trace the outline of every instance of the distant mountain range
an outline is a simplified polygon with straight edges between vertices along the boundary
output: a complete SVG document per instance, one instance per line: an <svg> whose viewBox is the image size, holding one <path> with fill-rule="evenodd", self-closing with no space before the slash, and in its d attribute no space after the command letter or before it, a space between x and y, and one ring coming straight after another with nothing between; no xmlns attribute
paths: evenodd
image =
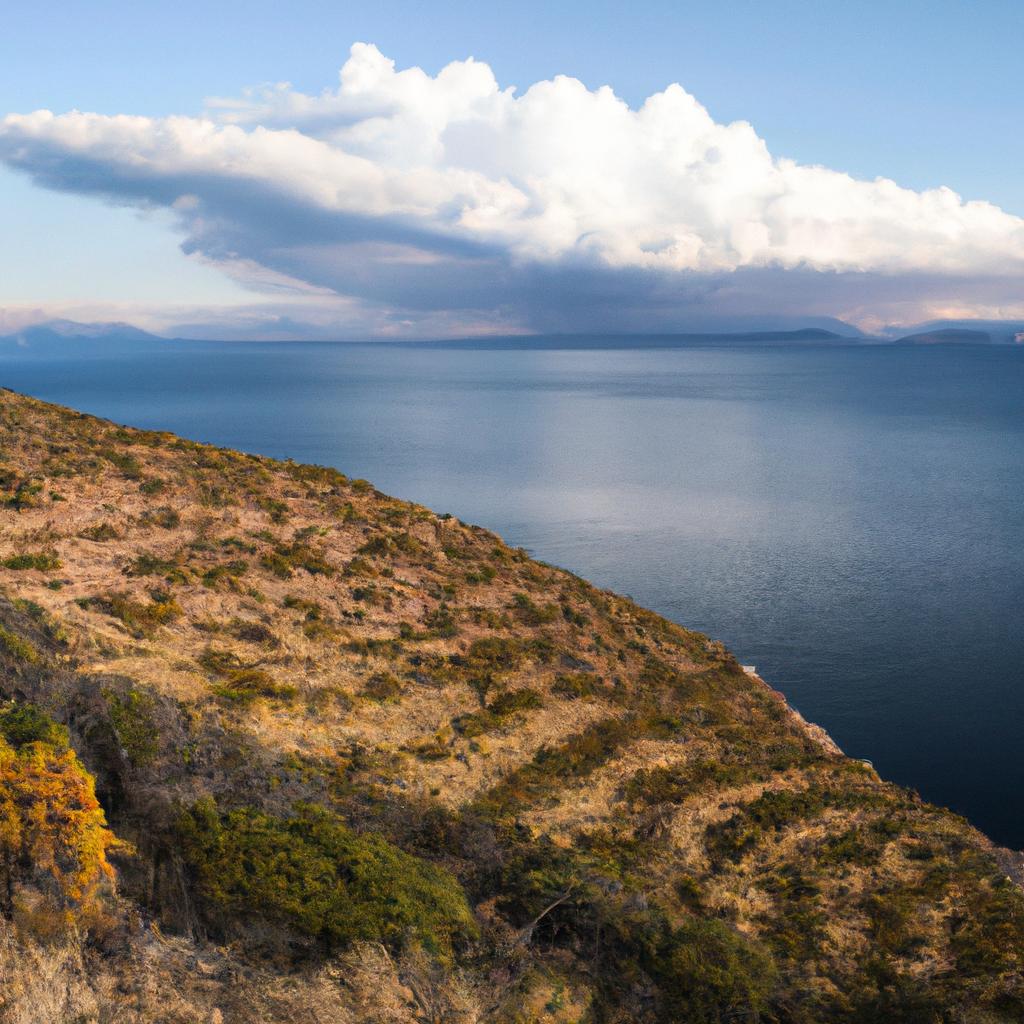
<svg viewBox="0 0 1024 1024"><path fill-rule="evenodd" d="M917 325L891 340L903 344L958 344L962 345L1013 344L1024 344L1024 321L976 320L942 320Z"/></svg>
<svg viewBox="0 0 1024 1024"><path fill-rule="evenodd" d="M836 321L837 331L816 326L788 330L782 329L685 332L650 334L594 334L524 335L454 339L406 343L433 346L463 345L482 348L574 348L639 346L654 347L694 344L728 344L819 345L823 344L978 345L1024 344L1024 321L936 321L907 328L888 328L878 335L866 335L852 326ZM123 322L81 323L69 320L51 320L0 337L0 355L33 358L59 357L73 348L80 352L106 353L206 343L205 339L163 338Z"/></svg>
<svg viewBox="0 0 1024 1024"><path fill-rule="evenodd" d="M139 329L129 324L112 322L86 324L68 320L56 320L31 326L5 336L0 336L0 354L11 356L16 354L26 357L57 356L66 353L73 348L77 350L88 349L94 351L136 351L143 347L166 345L167 340Z"/></svg>

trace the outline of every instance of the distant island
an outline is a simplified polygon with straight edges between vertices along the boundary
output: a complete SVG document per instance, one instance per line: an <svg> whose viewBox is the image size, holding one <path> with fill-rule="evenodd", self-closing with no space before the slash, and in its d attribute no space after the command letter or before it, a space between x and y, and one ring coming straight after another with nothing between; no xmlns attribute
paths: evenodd
<svg viewBox="0 0 1024 1024"><path fill-rule="evenodd" d="M995 343L992 335L986 331L950 328L923 332L906 336L896 339L896 344L909 345L932 345L947 344L970 345L989 345Z"/></svg>
<svg viewBox="0 0 1024 1024"><path fill-rule="evenodd" d="M0 1019L243 1024L315 1020L359 1024L567 1024L571 1022L853 1024L1021 1021L1024 1017L1024 897L1020 856L995 846L963 819L879 778L870 764L849 757L722 645L506 545L496 534L389 496L334 469L260 457L109 422L0 390Z"/></svg>

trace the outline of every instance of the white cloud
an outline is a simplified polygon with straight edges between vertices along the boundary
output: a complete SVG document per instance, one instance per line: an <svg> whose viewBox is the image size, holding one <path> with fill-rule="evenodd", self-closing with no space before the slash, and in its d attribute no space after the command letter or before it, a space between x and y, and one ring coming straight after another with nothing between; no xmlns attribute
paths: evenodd
<svg viewBox="0 0 1024 1024"><path fill-rule="evenodd" d="M1024 221L986 202L966 202L946 187L917 193L884 179L862 181L832 170L774 157L749 123L718 124L684 88L674 84L632 110L607 87L592 91L562 76L517 92L500 88L487 64L472 60L451 63L433 78L417 67L399 71L374 46L355 44L335 90L308 97L281 83L233 100L211 100L207 116L152 118L40 111L0 119L0 160L30 173L44 186L102 195L124 203L168 207L181 222L186 250L218 263L256 289L326 291L430 323L443 311L462 310L464 322L551 326L559 304L569 311L597 303L620 329L647 307L672 322L693 309L726 308L742 312L760 295L768 312L809 304L812 281L827 279L833 306L812 311L854 315L866 322L885 314L884 299L871 300L879 279L896 278L905 285L904 304L922 289L932 301L962 308L980 286L992 307L992 280L1014 288L1024 270Z"/></svg>

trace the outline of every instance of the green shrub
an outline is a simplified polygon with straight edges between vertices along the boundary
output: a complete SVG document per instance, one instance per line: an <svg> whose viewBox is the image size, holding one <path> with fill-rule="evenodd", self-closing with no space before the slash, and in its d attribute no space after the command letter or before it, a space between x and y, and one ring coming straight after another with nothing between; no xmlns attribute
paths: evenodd
<svg viewBox="0 0 1024 1024"><path fill-rule="evenodd" d="M313 601L294 595L286 595L283 601L284 607L304 612L307 620L318 619L322 617L322 606L317 602Z"/></svg>
<svg viewBox="0 0 1024 1024"><path fill-rule="evenodd" d="M19 660L31 663L39 661L40 653L30 641L0 625L0 649Z"/></svg>
<svg viewBox="0 0 1024 1024"><path fill-rule="evenodd" d="M441 638L452 638L458 634L458 625L450 607L443 601L437 608L425 614L423 618L424 625L433 636Z"/></svg>
<svg viewBox="0 0 1024 1024"><path fill-rule="evenodd" d="M556 604L547 604L543 606L539 606L524 593L516 593L513 597L512 607L516 615L523 624L529 626L537 626L554 622L560 614L560 610Z"/></svg>
<svg viewBox="0 0 1024 1024"><path fill-rule="evenodd" d="M521 711L539 709L543 704L540 694L529 687L505 692L495 698L489 706L488 710L497 715L503 717L511 715Z"/></svg>
<svg viewBox="0 0 1024 1024"><path fill-rule="evenodd" d="M141 478L142 472L142 465L133 455L112 449L102 449L97 453L117 468L126 479L137 480Z"/></svg>
<svg viewBox="0 0 1024 1024"><path fill-rule="evenodd" d="M846 785L836 786L819 782L803 790L768 790L755 800L741 808L730 818L709 828L706 835L706 847L713 858L737 861L766 835L786 828L797 822L818 816L825 808L862 806L867 807L886 802L883 795L873 791L862 793L851 787L849 778Z"/></svg>
<svg viewBox="0 0 1024 1024"><path fill-rule="evenodd" d="M451 655L451 663L472 673L502 674L514 671L522 662L524 654L523 645L517 641L498 637L485 637L473 641L465 655Z"/></svg>
<svg viewBox="0 0 1024 1024"><path fill-rule="evenodd" d="M721 922L714 920L690 919L666 937L650 960L649 969L657 981L664 1001L662 1019L677 1024L721 1024L736 1020L756 1021L759 1015L767 1010L776 981L776 971L770 956L762 949Z"/></svg>
<svg viewBox="0 0 1024 1024"><path fill-rule="evenodd" d="M234 652L207 647L199 657L198 661L207 670L221 680L214 688L214 692L220 697L239 703L249 703L262 698L289 701L297 697L297 688L290 684L278 683L269 673L255 665L247 665Z"/></svg>
<svg viewBox="0 0 1024 1024"><path fill-rule="evenodd" d="M150 603L145 604L132 598L123 592L116 592L91 598L84 599L84 607L96 608L104 613L120 620L136 638L151 636L159 627L168 624L181 616L183 612L179 604L166 591L152 591Z"/></svg>
<svg viewBox="0 0 1024 1024"><path fill-rule="evenodd" d="M67 633L57 616L52 615L36 602L29 599L20 598L13 601L14 607L28 615L43 631L48 638L60 644L66 644L68 639ZM48 589L52 589L52 583L48 585Z"/></svg>
<svg viewBox="0 0 1024 1024"><path fill-rule="evenodd" d="M103 522L83 529L79 534L81 538L99 542L105 542L111 540L117 539L121 536L119 531L108 522Z"/></svg>
<svg viewBox="0 0 1024 1024"><path fill-rule="evenodd" d="M757 769L749 765L699 759L690 762L676 765L658 766L648 769L640 769L624 784L623 793L627 799L651 805L662 803L680 804L696 793L709 786L725 788L743 783L758 775Z"/></svg>
<svg viewBox="0 0 1024 1024"><path fill-rule="evenodd" d="M484 708L477 712L462 715L453 720L453 725L459 733L468 738L472 738L502 727L514 716L523 711L537 709L544 705L539 693L529 687L517 690L503 692Z"/></svg>
<svg viewBox="0 0 1024 1024"><path fill-rule="evenodd" d="M557 746L545 746L538 750L531 761L516 769L476 801L475 808L489 815L502 816L514 813L526 806L540 802L571 780L584 778L611 759L624 743L647 731L648 721L634 715L625 719L607 718L594 723Z"/></svg>
<svg viewBox="0 0 1024 1024"><path fill-rule="evenodd" d="M287 519L289 511L289 507L286 502L272 498L261 498L257 500L258 506L266 512L272 521L276 524L284 523Z"/></svg>
<svg viewBox="0 0 1024 1024"><path fill-rule="evenodd" d="M143 552L130 561L124 571L128 577L137 577L155 575L160 576L168 583L184 583L188 581L188 569L175 560L168 560L151 553Z"/></svg>
<svg viewBox="0 0 1024 1024"><path fill-rule="evenodd" d="M33 704L12 703L5 706L0 706L0 736L16 749L33 742L40 742L48 744L57 749L67 749L69 742L68 730L55 722L44 712Z"/></svg>
<svg viewBox="0 0 1024 1024"><path fill-rule="evenodd" d="M140 518L145 525L153 525L168 530L177 528L181 522L180 513L168 506L161 506L154 509L145 511Z"/></svg>
<svg viewBox="0 0 1024 1024"><path fill-rule="evenodd" d="M300 541L288 545L277 545L273 551L263 556L261 564L277 577L284 579L290 578L296 568L301 568L312 574L332 576L338 568L328 561L321 552Z"/></svg>
<svg viewBox="0 0 1024 1024"><path fill-rule="evenodd" d="M293 701L299 692L294 685L278 683L267 671L256 668L240 668L225 674L223 682L214 687L214 692L219 696L231 701L245 704L261 699L273 699L281 701Z"/></svg>
<svg viewBox="0 0 1024 1024"><path fill-rule="evenodd" d="M259 917L320 941L329 950L357 940L381 941L393 949L415 942L446 958L459 943L475 935L476 926L464 893L455 878L442 868L404 852L376 834L357 835L336 816L317 806L299 805L289 817L278 818L248 807L221 814L210 798L195 804L180 816L178 826L183 851L214 924L221 926L239 914Z"/></svg>
<svg viewBox="0 0 1024 1024"><path fill-rule="evenodd" d="M390 673L376 673L368 680L362 691L363 695L373 700L383 703L397 700L401 696L402 686L399 680Z"/></svg>
<svg viewBox="0 0 1024 1024"><path fill-rule="evenodd" d="M246 561L240 559L217 565L205 571L202 577L202 583L206 588L215 589L222 579L238 579L247 572L249 567Z"/></svg>
<svg viewBox="0 0 1024 1024"><path fill-rule="evenodd" d="M44 488L43 482L28 480L22 480L16 486L13 493L5 499L5 504L20 512L22 509L35 507L39 504L41 494Z"/></svg>
<svg viewBox="0 0 1024 1024"><path fill-rule="evenodd" d="M235 652L208 647L199 655L198 662L210 672L217 675L224 675L240 668L244 667L242 660Z"/></svg>
<svg viewBox="0 0 1024 1024"><path fill-rule="evenodd" d="M143 766L153 761L159 751L159 731L155 722L156 702L151 694L133 688L122 692L107 688L102 691L107 703L111 720L121 746L133 764Z"/></svg>
<svg viewBox="0 0 1024 1024"><path fill-rule="evenodd" d="M603 680L599 676L584 672L577 673L558 674L552 687L552 692L569 699L578 699L596 695L604 691Z"/></svg>
<svg viewBox="0 0 1024 1024"><path fill-rule="evenodd" d="M53 571L61 568L63 562L52 552L38 552L36 553L25 553L9 557L1 562L4 567L11 570L28 570Z"/></svg>

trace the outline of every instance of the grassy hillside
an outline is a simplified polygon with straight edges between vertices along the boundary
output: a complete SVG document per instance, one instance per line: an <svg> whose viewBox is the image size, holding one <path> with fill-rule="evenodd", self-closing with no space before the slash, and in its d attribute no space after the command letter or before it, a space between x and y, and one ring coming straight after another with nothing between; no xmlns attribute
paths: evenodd
<svg viewBox="0 0 1024 1024"><path fill-rule="evenodd" d="M273 461L113 424L3 391L0 398L0 1022L471 1022L1024 1021L1024 904L1012 860L956 815L928 805L842 754L718 644L507 546L492 533L385 495L332 469Z"/></svg>

